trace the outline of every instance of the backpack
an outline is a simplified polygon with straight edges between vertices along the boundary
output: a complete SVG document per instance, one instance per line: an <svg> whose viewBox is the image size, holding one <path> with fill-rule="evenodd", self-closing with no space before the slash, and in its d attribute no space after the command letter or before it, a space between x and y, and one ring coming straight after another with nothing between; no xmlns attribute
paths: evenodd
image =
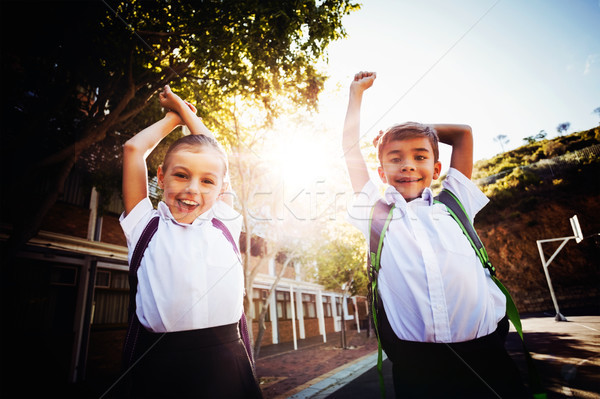
<svg viewBox="0 0 600 399"><path fill-rule="evenodd" d="M124 367L128 368L133 365L136 360L134 356L136 343L140 334L148 334L147 330L142 326L136 314L136 297L138 281L137 274L144 253L150 241L158 229L159 220L159 216L153 216L144 229L137 243L133 253L129 267L129 279L130 291L128 327L123 352L123 363ZM242 315L238 324L244 347L253 367L255 366L252 349L249 337L247 324L245 315L242 309ZM236 243L228 229L220 220L213 218L211 221L213 226L221 230L223 234L232 245L236 254L241 261L240 253Z"/></svg>
<svg viewBox="0 0 600 399"><path fill-rule="evenodd" d="M490 262L487 252L468 217L464 208L459 200L451 191L444 189L439 195L434 198L434 202L444 204L452 217L458 224L473 248L483 267L488 270L492 279L506 297L506 312L509 319L515 328L521 339L529 371L530 387L536 399L545 399L547 396L542 387L540 379L530 354L525 345L519 313L509 292L497 278L494 266ZM368 269L369 282L368 287L368 300L370 304L372 317L378 342L378 359L377 364L381 393L385 397L385 390L382 369L382 346L379 333L378 314L382 306L378 298L377 279L379 270L384 237L392 218L394 204L389 205L381 199L372 207L370 218L370 227Z"/></svg>

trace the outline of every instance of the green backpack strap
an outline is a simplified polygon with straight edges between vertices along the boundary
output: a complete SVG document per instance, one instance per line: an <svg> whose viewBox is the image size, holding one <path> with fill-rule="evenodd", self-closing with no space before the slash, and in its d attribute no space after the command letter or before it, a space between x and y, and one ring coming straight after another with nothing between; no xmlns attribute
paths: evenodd
<svg viewBox="0 0 600 399"><path fill-rule="evenodd" d="M369 278L368 293L375 330L378 342L378 353L377 368L379 376L380 389L382 397L385 398L385 388L382 369L382 348L377 317L378 301L378 295L377 280L380 267L380 260L384 237L392 217L394 207L393 203L389 205L380 199L372 208L370 216L370 224L369 229L370 231L368 265L368 274Z"/></svg>
<svg viewBox="0 0 600 399"><path fill-rule="evenodd" d="M530 384L535 399L546 399L547 395L544 390L538 373L530 353L525 344L520 316L515 304L510 294L503 284L496 277L495 269L489 259L487 252L475 230L473 225L468 217L464 208L459 200L453 193L445 188L435 199L435 203L441 203L445 205L451 215L459 225L472 246L484 267L489 270L492 279L506 297L506 311L509 319L515 328L521 339L528 367Z"/></svg>

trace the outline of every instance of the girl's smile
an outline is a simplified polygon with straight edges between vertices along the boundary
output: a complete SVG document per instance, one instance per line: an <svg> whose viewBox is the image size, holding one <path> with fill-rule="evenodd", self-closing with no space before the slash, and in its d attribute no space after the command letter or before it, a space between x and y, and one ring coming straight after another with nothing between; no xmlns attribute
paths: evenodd
<svg viewBox="0 0 600 399"><path fill-rule="evenodd" d="M170 155L168 164L160 167L157 174L159 185L164 191L163 198L174 218L181 223L192 223L196 218L210 209L214 204L218 197L224 190L223 177L225 172L223 164L218 155L217 151L209 147L205 147L199 152L184 149L175 152Z"/></svg>

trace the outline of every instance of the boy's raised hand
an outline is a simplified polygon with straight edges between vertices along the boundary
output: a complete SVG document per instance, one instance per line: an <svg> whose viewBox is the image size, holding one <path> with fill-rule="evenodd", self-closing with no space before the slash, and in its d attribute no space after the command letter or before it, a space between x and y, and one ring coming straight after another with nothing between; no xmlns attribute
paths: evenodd
<svg viewBox="0 0 600 399"><path fill-rule="evenodd" d="M351 84L350 89L351 91L361 93L363 92L372 86L376 77L376 73L374 72L361 71L361 72L355 74L354 78Z"/></svg>
<svg viewBox="0 0 600 399"><path fill-rule="evenodd" d="M371 72L361 71L355 75L350 87L348 107L344 124L342 144L348 170L354 192L360 192L369 179L369 175L367 167L361 152L359 143L360 139L359 131L360 127L360 111L363 93L372 86L376 77L376 72Z"/></svg>

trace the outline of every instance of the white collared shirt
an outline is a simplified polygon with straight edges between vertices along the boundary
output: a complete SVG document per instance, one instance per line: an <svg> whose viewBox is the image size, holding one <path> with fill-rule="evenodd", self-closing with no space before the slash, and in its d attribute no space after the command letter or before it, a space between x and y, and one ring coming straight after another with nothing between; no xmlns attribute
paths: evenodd
<svg viewBox="0 0 600 399"><path fill-rule="evenodd" d="M174 220L168 207L164 202L160 202L157 210L153 209L151 201L147 198L139 202L125 218L122 214L120 220L127 240L130 262L133 250L150 218L156 215L160 217L158 230L148 245L138 270L138 288L136 298L136 313L142 325L154 332L167 332L206 328L235 323L241 318L243 303L244 279L242 266L231 244L219 229L213 226L211 219L216 217L225 223L237 244L241 229L241 217L237 212L221 201L217 201L211 209L200 216L191 224L181 224Z"/></svg>
<svg viewBox="0 0 600 399"><path fill-rule="evenodd" d="M384 197L388 204L395 203L392 220L384 239L378 283L379 294L392 329L401 340L423 342L461 342L484 336L496 330L498 321L505 315L505 297L489 276L457 223L450 215L443 204L434 204L431 189L425 189L421 197L407 203L391 185L387 190ZM452 167L442 185L459 197L471 221L477 212L483 208L488 201L484 194L467 178ZM349 208L349 221L369 239L369 218L372 205L381 198L374 182L369 181Z"/></svg>

